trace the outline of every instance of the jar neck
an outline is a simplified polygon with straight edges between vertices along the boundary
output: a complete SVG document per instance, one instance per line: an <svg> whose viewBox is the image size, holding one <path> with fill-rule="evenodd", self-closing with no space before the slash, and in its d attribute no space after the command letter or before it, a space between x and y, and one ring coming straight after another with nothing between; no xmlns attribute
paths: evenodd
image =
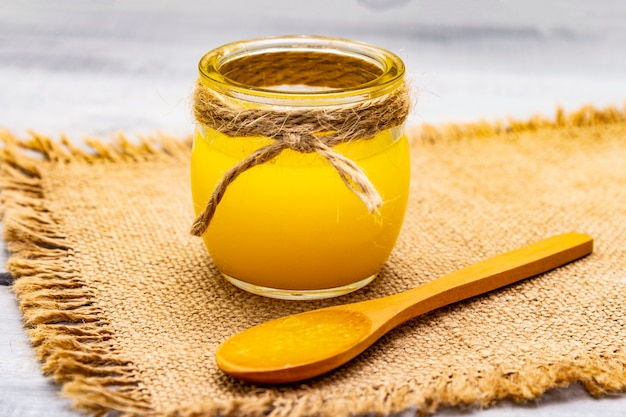
<svg viewBox="0 0 626 417"><path fill-rule="evenodd" d="M200 82L215 93L253 105L262 105L293 107L316 107L358 103L385 95L399 88L403 83L405 68L400 58L384 49L358 42L323 37L293 36L255 39L226 45L207 53L199 62Z"/></svg>

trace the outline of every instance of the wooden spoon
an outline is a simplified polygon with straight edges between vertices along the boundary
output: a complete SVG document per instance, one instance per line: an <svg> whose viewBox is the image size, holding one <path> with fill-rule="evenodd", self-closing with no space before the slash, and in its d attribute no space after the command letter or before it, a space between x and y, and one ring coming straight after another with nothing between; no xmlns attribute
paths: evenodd
<svg viewBox="0 0 626 417"><path fill-rule="evenodd" d="M524 247L469 266L408 291L385 297L352 304L334 306L285 317L260 324L235 335L224 342L216 352L217 365L225 372L236 378L253 383L272 384L293 382L317 376L344 364L361 353L383 335L403 322L446 305L484 293L532 276L545 272L591 253L593 249L593 239L587 235L576 233L569 233L542 240Z"/></svg>

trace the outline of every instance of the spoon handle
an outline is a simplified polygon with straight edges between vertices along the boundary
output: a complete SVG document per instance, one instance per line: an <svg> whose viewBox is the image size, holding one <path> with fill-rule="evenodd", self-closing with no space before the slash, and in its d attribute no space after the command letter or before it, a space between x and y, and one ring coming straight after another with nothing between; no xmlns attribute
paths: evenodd
<svg viewBox="0 0 626 417"><path fill-rule="evenodd" d="M593 249L593 239L587 235L573 232L547 238L515 250L496 256L461 269L410 290L387 297L355 304L355 308L360 304L374 322L381 326L383 333L406 321L436 309L513 283L548 271L589 254Z"/></svg>

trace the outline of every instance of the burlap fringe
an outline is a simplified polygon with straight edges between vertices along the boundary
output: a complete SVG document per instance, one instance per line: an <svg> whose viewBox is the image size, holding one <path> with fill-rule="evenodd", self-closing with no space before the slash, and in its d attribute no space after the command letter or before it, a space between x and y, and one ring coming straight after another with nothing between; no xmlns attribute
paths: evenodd
<svg viewBox="0 0 626 417"><path fill-rule="evenodd" d="M303 394L301 398L286 400L274 391L261 392L256 398L234 399L227 402L209 401L180 406L166 413L166 417L196 417L219 416L242 417L290 417L313 416L326 417L345 416L345 409L351 410L349 416L387 417L399 414L408 410L418 416L433 415L440 407L447 406L470 409L486 408L502 400L508 400L519 403L535 400L549 389L565 387L578 382L594 397L622 392L626 387L626 366L614 363L608 357L584 358L573 357L554 362L548 367L526 368L522 371L515 371L499 366L488 373L482 372L472 375L443 375L428 381L411 380L399 385L380 385L361 392L346 392L341 404L327 401L319 395L312 395L302 386ZM605 366L598 367L599 362Z"/></svg>
<svg viewBox="0 0 626 417"><path fill-rule="evenodd" d="M517 133L547 129L571 127L580 127L623 122L626 121L626 102L622 107L612 106L601 109L587 105L569 114L560 106L553 117L547 117L543 115L536 115L527 120L518 120L511 118L505 120L489 121L485 120L473 123L464 123L460 124L452 123L441 125L435 125L425 124L415 127L410 136L415 141L423 143L434 143L444 140L461 140L468 137L485 137L508 133Z"/></svg>
<svg viewBox="0 0 626 417"><path fill-rule="evenodd" d="M173 158L183 161L188 159L190 141L184 142L163 135L133 143L121 134L108 144L88 139L84 142L93 150L75 148L66 137L58 143L44 136L33 133L28 140L20 140L4 130L0 132L0 178L0 202L4 233L3 237L11 255L6 267L14 278L13 289L19 301L25 327L45 373L63 385L62 393L74 400L75 407L100 416L114 411L129 416L154 414L149 394L143 386L137 371L117 350L113 332L95 301L94 293L82 280L80 273L72 268L72 249L66 240L61 227L47 207L38 164L45 160L57 164L135 161L159 158Z"/></svg>
<svg viewBox="0 0 626 417"><path fill-rule="evenodd" d="M151 405L150 394L142 384L137 370L116 351L113 332L98 308L92 293L68 262L73 254L53 216L46 208L37 162L41 161L26 154L29 149L43 158L56 163L95 163L101 161L132 161L166 157L188 160L191 143L162 136L135 145L122 136L109 145L92 139L85 141L95 152L89 152L76 148L64 137L58 143L36 133L27 141L20 141L7 132L0 131L0 170L0 203L3 209L0 215L4 222L4 238L11 253L8 269L16 279L13 288L19 300L26 328L45 372L63 385L63 393L74 400L74 406L100 416L112 412L128 417L165 415L169 417L200 417L209 416L258 417L339 416L339 406L311 393L305 384L299 387L304 391L301 398L288 401L280 396L280 390L260 390L254 400L249 397L221 401L215 399L180 405L163 413L157 413ZM515 370L495 368L488 373L472 375L444 375L428 381L416 379L399 384L370 387L367 391L346 393L346 399L340 407L344 411L348 401L353 415L384 416L410 409L417 415L433 414L440 406L473 407L483 408L504 399L520 402L537 399L547 390L579 382L593 397L626 391L626 366L607 357L590 358L572 357L556 361L548 366ZM559 108L554 119L537 116L525 122L514 121L418 126L412 133L413 142L436 142L442 140L458 140L470 136L488 136L501 133L531 131L545 128L585 126L626 122L626 107L599 109L587 106L569 115Z"/></svg>

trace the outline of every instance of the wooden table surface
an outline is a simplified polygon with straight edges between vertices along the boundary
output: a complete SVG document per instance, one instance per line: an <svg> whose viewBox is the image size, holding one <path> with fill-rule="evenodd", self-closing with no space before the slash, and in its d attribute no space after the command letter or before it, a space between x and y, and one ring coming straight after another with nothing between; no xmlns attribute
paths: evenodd
<svg viewBox="0 0 626 417"><path fill-rule="evenodd" d="M53 136L64 134L79 144L84 136L106 138L122 130L136 136L160 131L179 136L191 134L193 126L189 98L196 75L197 62L202 54L221 44L251 37L287 34L314 34L350 38L378 44L399 54L405 61L417 100L409 124L501 119L510 116L524 119L537 112L551 116L558 104L571 111L585 104L624 106L626 99L626 3L611 0L579 1L568 0L509 2L489 0L361 0L298 2L283 0L236 0L232 2L203 1L75 0L5 0L0 8L0 126L23 136L30 129ZM0 249L0 416L14 417L47 416L70 417L80 415L70 409L68 401L58 396L58 387L42 375L25 333L5 267L6 249ZM519 406L505 402L486 410L442 409L437 415L474 415L482 417L626 415L626 398L622 396L593 400L576 384L566 389L551 390L535 402Z"/></svg>

